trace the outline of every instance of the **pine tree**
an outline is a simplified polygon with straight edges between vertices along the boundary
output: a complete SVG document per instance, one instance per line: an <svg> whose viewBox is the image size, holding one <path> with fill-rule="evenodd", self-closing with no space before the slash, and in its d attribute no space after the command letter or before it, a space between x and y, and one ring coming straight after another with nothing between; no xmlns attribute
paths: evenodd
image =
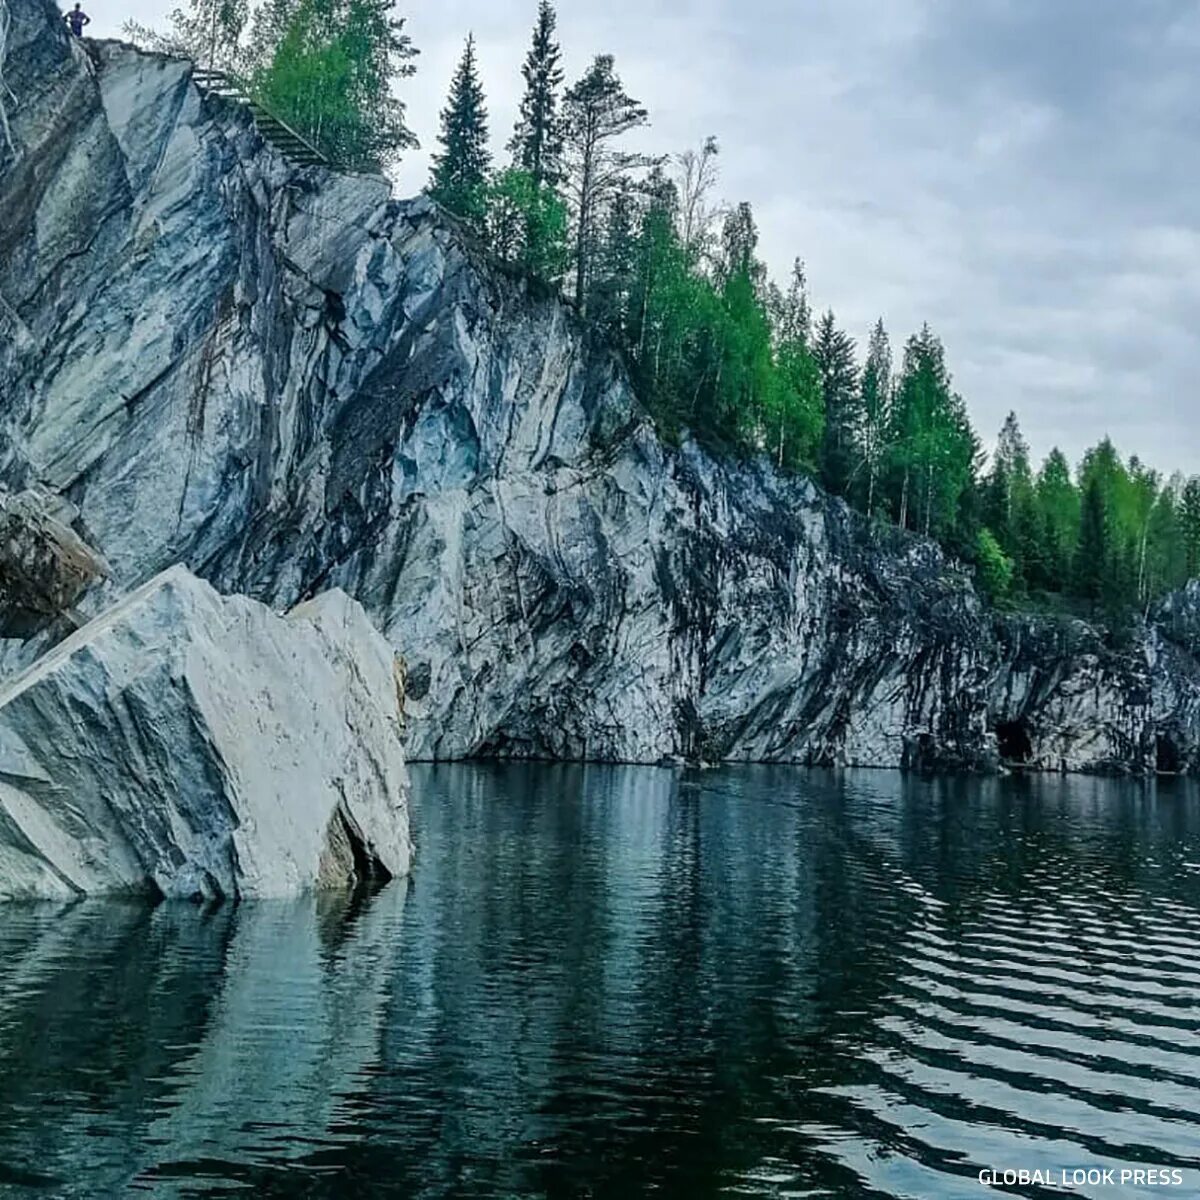
<svg viewBox="0 0 1200 1200"><path fill-rule="evenodd" d="M444 208L460 217L471 227L481 231L486 215L486 192L491 158L488 146L487 114L484 95L478 74L473 34L469 35L451 83L448 100L440 115L441 127L439 142L442 148L433 158L429 192Z"/></svg>
<svg viewBox="0 0 1200 1200"><path fill-rule="evenodd" d="M820 459L822 481L828 490L838 495L847 496L857 461L861 458L857 439L860 426L860 398L854 340L837 328L833 310L827 310L818 323L813 343L813 355L820 373L824 410L824 439Z"/></svg>
<svg viewBox="0 0 1200 1200"><path fill-rule="evenodd" d="M541 0L530 47L522 71L526 86L514 132L507 147L513 156L513 164L531 177L535 189L544 186L557 187L562 178L562 133L558 107L558 93L563 81L560 47L555 38L557 20L555 10L549 0Z"/></svg>
<svg viewBox="0 0 1200 1200"><path fill-rule="evenodd" d="M615 71L612 55L599 55L582 78L568 90L564 98L563 117L564 160L575 222L574 239L575 302L583 312L602 230L604 210L633 173L653 164L647 156L619 150L614 144L619 138L648 122L648 113L639 103L627 95Z"/></svg>

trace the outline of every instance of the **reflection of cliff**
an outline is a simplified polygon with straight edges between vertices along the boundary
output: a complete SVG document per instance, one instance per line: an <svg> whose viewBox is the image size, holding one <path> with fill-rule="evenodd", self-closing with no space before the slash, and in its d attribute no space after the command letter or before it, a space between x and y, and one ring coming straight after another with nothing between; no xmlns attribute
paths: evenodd
<svg viewBox="0 0 1200 1200"><path fill-rule="evenodd" d="M185 905L137 906L89 901L59 916L42 907L9 909L0 939L5 968L0 993L0 1183L43 1182L58 1196L114 1196L136 1179L172 1195L171 1177L238 1174L299 1158L347 1135L341 1117L349 1096L378 1064L379 1037L404 899L404 886L395 885L357 906L345 897L250 903L208 911Z"/></svg>
<svg viewBox="0 0 1200 1200"><path fill-rule="evenodd" d="M764 1153L764 1140L747 1128L751 1119L794 1117L806 1087L827 1082L833 1073L831 1037L853 1038L871 997L886 989L896 949L875 947L880 922L902 939L910 907L888 900L881 878L835 818L838 804L780 803L780 785L801 778L770 770L712 774L597 766L418 766L413 771L422 856L398 972L405 998L390 1009L385 1055L392 1069L376 1082L372 1101L403 1133L406 1154L388 1165L401 1193L449 1194L471 1182L483 1194L636 1195L656 1183L685 1195L711 1195L729 1172L750 1171ZM847 1007L846 991L865 961L877 973Z"/></svg>
<svg viewBox="0 0 1200 1200"><path fill-rule="evenodd" d="M804 773L775 768L708 771L511 764L418 766L413 775L421 859L407 897L393 887L356 909L268 903L215 910L82 905L64 914L12 905L0 926L0 1185L43 1179L52 1196L118 1195L129 1179L171 1198L207 1185L270 1197L586 1197L754 1195L960 1195L971 1162L1009 1162L1035 1150L1059 1161L1143 1160L1151 1152L1191 1163L1199 1121L1200 813L1195 787L1149 788L1085 779L926 781L891 773Z"/></svg>
<svg viewBox="0 0 1200 1200"><path fill-rule="evenodd" d="M165 905L153 910L141 903L89 901L65 909L57 905L7 906L0 934L0 1183L51 1185L55 1196L106 1194L105 1180L115 1189L128 1177L136 1139L156 1107L167 1102L171 1076L201 1039L210 1015L209 999L219 988L236 914L230 907L207 911L188 906Z"/></svg>

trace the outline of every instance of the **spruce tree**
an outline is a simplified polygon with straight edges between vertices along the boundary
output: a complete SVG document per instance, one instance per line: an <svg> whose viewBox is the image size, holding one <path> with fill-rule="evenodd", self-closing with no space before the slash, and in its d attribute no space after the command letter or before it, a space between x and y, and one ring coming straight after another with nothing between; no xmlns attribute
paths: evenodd
<svg viewBox="0 0 1200 1200"><path fill-rule="evenodd" d="M440 151L433 157L429 194L445 208L460 217L472 228L481 231L486 215L487 185L491 159L488 143L487 114L484 95L478 73L473 34L469 35L451 83L447 104L441 112Z"/></svg>
<svg viewBox="0 0 1200 1200"><path fill-rule="evenodd" d="M1200 476L1195 476L1188 480L1183 489L1180 504L1180 522L1184 551L1184 567L1187 578L1200 578Z"/></svg>
<svg viewBox="0 0 1200 1200"><path fill-rule="evenodd" d="M1075 558L1075 573L1074 584L1077 594L1095 604L1104 598L1108 582L1106 578L1110 563L1109 531L1103 487L1098 474L1093 474L1086 480L1081 499L1080 528Z"/></svg>
<svg viewBox="0 0 1200 1200"><path fill-rule="evenodd" d="M560 46L555 39L556 13L549 0L541 0L530 48L522 68L526 85L513 135L508 145L515 166L530 175L535 189L544 186L556 187L562 179L562 133L558 107L558 93L563 81Z"/></svg>
<svg viewBox="0 0 1200 1200"><path fill-rule="evenodd" d="M822 482L832 493L843 496L847 495L859 453L857 437L860 424L860 400L854 340L837 327L833 311L827 310L818 323L814 339L813 354L820 372L824 407L824 438L820 459Z"/></svg>
<svg viewBox="0 0 1200 1200"><path fill-rule="evenodd" d="M636 267L642 266L642 300L646 300L653 286L653 273L656 261L652 251L644 250L640 256L636 235L637 212L632 191L627 186L613 197L604 218L604 230L599 242L594 273L587 300L590 317L613 338L625 346L631 323L630 304L638 273ZM640 351L639 338L634 336L634 349Z"/></svg>
<svg viewBox="0 0 1200 1200"><path fill-rule="evenodd" d="M1080 515L1080 498L1067 461L1061 450L1056 447L1051 450L1038 474L1035 491L1042 535L1045 586L1056 592L1070 591L1075 550L1079 535Z"/></svg>
<svg viewBox="0 0 1200 1200"><path fill-rule="evenodd" d="M1015 575L1020 584L1045 587L1049 582L1044 530L1037 502L1028 446L1021 432L1016 414L1010 411L1000 432L990 471L983 485L983 520L995 534L1005 552L1014 564Z"/></svg>

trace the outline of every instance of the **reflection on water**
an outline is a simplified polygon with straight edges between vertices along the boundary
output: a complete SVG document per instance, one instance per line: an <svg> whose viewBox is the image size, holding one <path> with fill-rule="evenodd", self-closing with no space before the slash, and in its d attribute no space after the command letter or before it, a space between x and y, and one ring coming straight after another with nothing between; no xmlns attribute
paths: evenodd
<svg viewBox="0 0 1200 1200"><path fill-rule="evenodd" d="M916 781L885 773L830 774L763 768L687 773L642 768L433 766L416 770L418 858L414 880L371 897L203 909L85 902L70 908L13 905L0 910L0 1194L84 1197L116 1195L491 1196L982 1196L980 1168L1179 1167L1187 1195L1200 1191L1200 811L1193 789L1076 779ZM1073 1195L1162 1195L1162 1187L1077 1188Z"/></svg>

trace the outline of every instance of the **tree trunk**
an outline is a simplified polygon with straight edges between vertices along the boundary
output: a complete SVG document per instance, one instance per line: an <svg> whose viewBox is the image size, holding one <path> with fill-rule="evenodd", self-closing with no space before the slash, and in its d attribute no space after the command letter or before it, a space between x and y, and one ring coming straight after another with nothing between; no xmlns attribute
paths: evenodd
<svg viewBox="0 0 1200 1200"><path fill-rule="evenodd" d="M576 252L576 272L575 303L581 314L585 313L586 258L587 231L590 218L593 160L593 149L590 145L585 151L582 167L579 198L580 196Z"/></svg>

